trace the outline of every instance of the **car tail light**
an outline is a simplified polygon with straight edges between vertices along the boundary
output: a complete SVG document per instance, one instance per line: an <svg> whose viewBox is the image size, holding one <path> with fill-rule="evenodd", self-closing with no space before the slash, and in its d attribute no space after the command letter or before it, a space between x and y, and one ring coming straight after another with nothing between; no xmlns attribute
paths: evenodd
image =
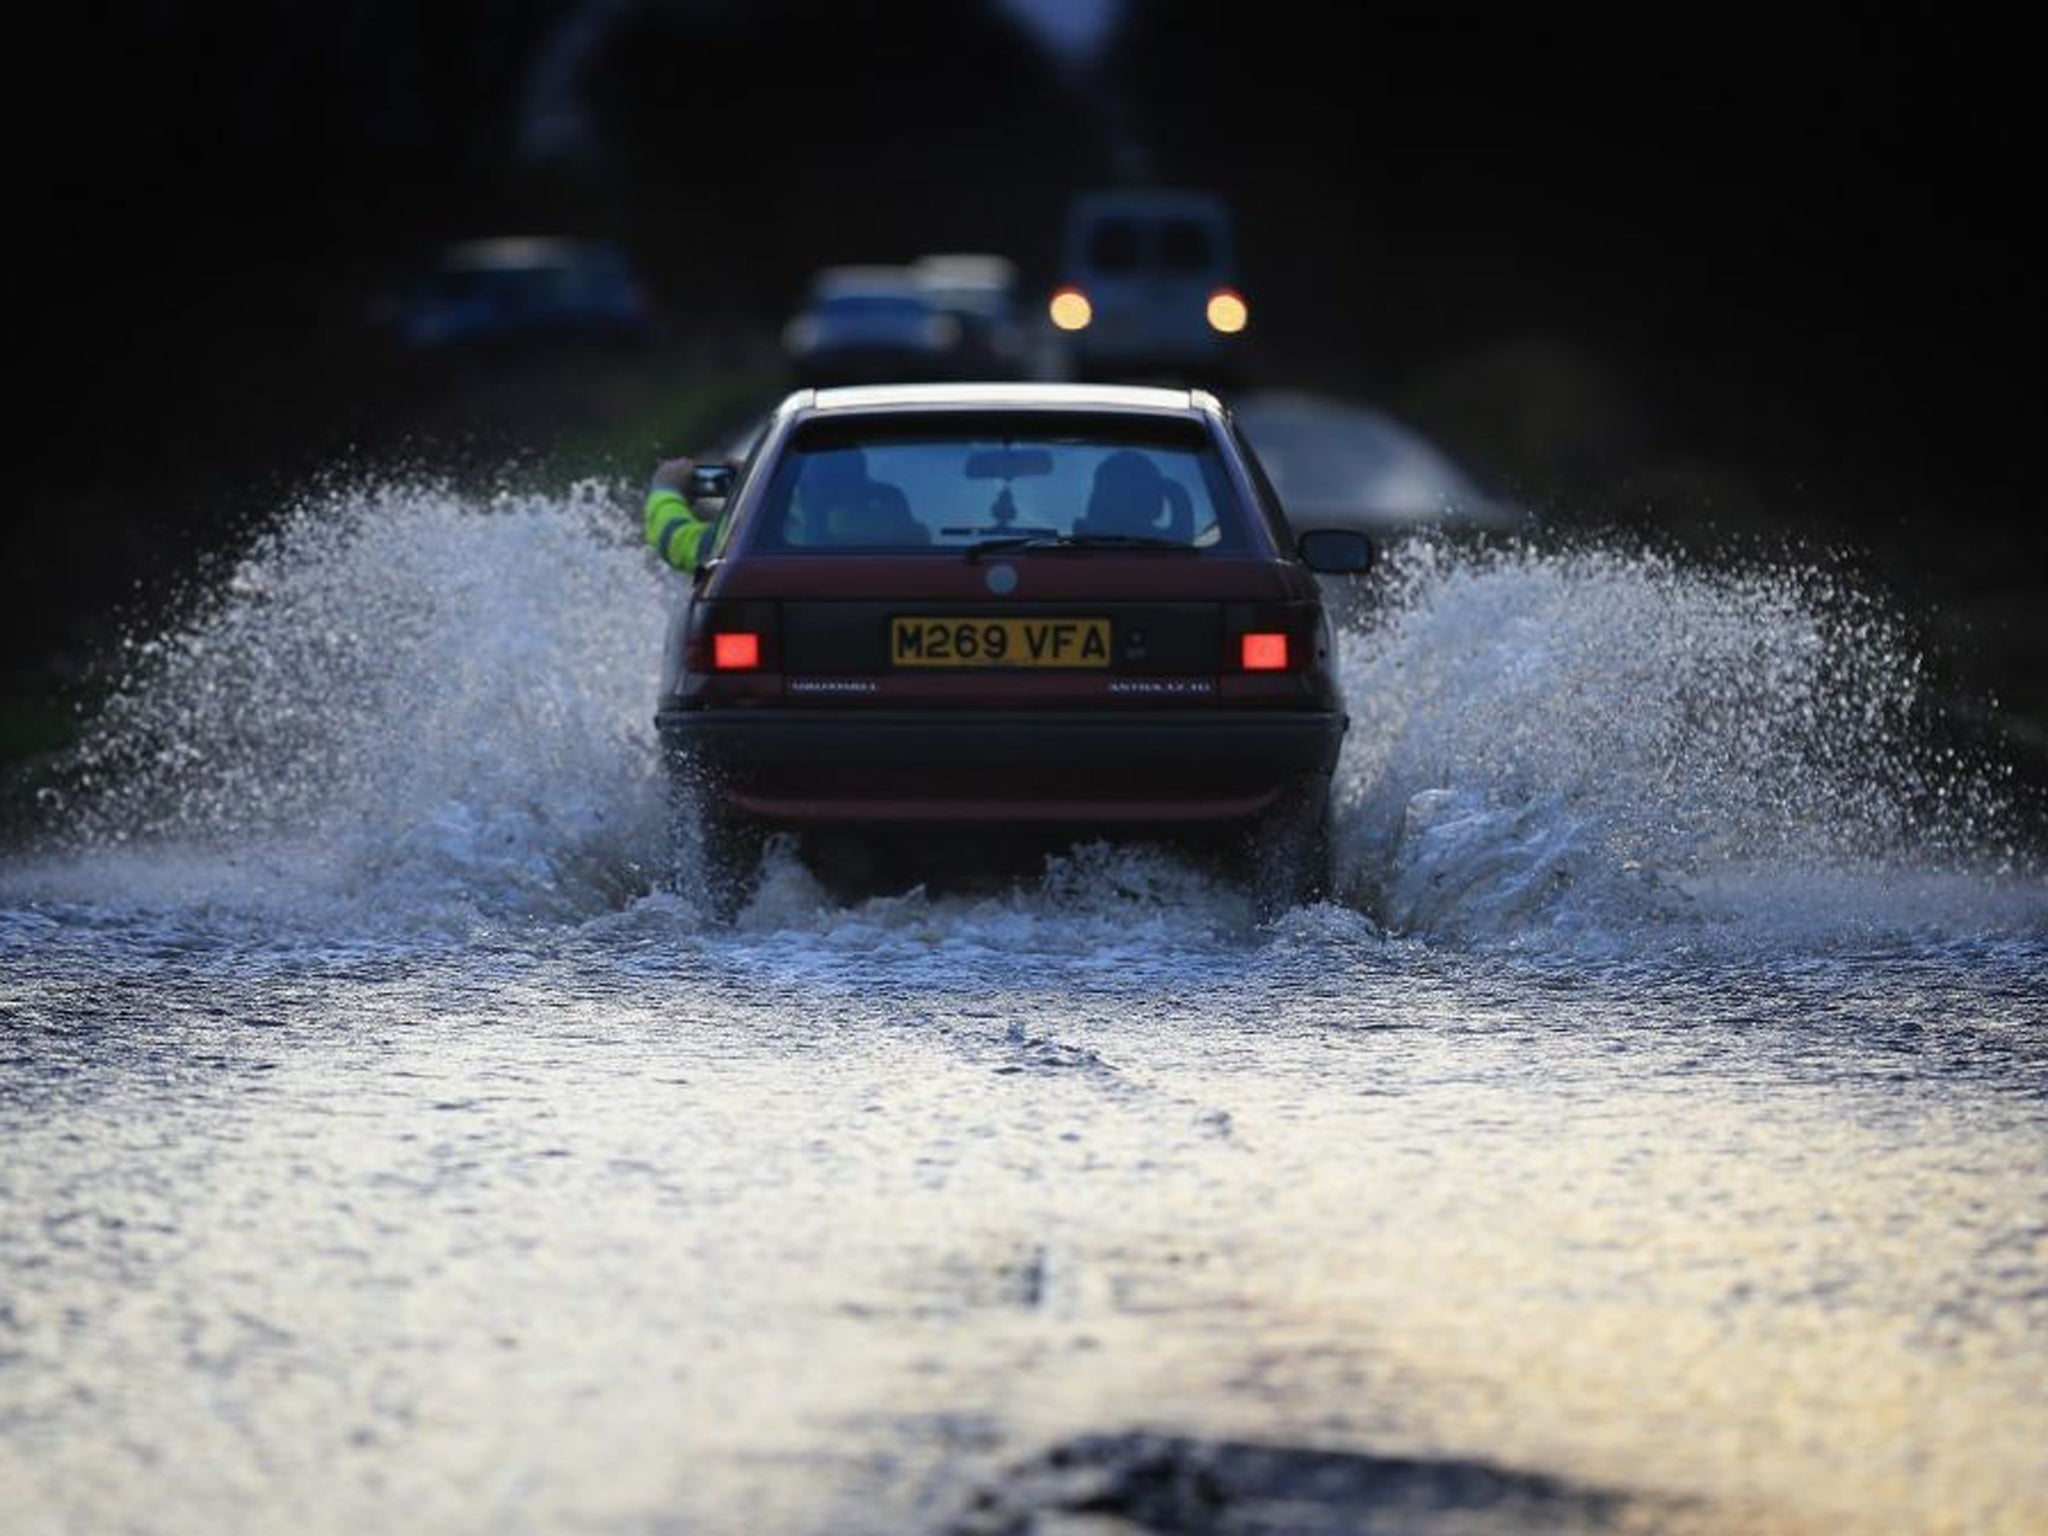
<svg viewBox="0 0 2048 1536"><path fill-rule="evenodd" d="M687 685L692 689L707 681L724 679L724 686L713 689L720 696L747 696L778 683L782 665L779 606L771 601L699 598L688 604L674 675L680 682L686 675L698 681Z"/></svg>
<svg viewBox="0 0 2048 1536"><path fill-rule="evenodd" d="M1283 671L1289 667L1289 636L1284 632L1250 632L1242 635L1240 642L1240 662L1244 671Z"/></svg>
<svg viewBox="0 0 2048 1536"><path fill-rule="evenodd" d="M712 635L712 660L714 669L722 671L757 669L761 659L760 635L749 631L718 631Z"/></svg>
<svg viewBox="0 0 2048 1536"><path fill-rule="evenodd" d="M1207 301L1206 316L1209 325L1220 334L1235 334L1244 330L1248 323L1248 305L1241 295L1229 288L1215 290Z"/></svg>
<svg viewBox="0 0 2048 1536"><path fill-rule="evenodd" d="M1083 291L1076 287L1068 286L1058 290L1052 295L1049 306L1050 317L1057 328L1066 331L1078 331L1086 328L1092 321L1092 305Z"/></svg>

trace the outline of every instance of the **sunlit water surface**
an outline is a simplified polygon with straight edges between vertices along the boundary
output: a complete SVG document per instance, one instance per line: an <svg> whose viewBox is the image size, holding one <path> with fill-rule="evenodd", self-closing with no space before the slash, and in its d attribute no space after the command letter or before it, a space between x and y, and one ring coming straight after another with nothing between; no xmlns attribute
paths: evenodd
<svg viewBox="0 0 2048 1536"><path fill-rule="evenodd" d="M64 835L0 868L0 1528L13 1532L833 1532L1122 1530L2033 1532L2048 1521L2048 894L2017 850L1997 773L1922 743L1912 652L1871 608L1807 571L1702 574L1634 553L1402 554L1344 646L1354 730L1341 782L1342 900L1257 929L1232 889L1162 850L1078 848L1010 887L834 904L784 851L735 929L710 931L666 881L649 714L665 590L603 494L476 505L413 485L346 492L284 524L186 626L142 648L52 821ZM1095 1502L1043 1473L1088 1437L1284 1451L1297 1483L1253 1498L1215 1461L1204 1524L1129 1475ZM1459 1467L1539 1479L1507 1517L1466 1498ZM1352 1453L1365 1483L1315 1482L1312 1450Z"/></svg>

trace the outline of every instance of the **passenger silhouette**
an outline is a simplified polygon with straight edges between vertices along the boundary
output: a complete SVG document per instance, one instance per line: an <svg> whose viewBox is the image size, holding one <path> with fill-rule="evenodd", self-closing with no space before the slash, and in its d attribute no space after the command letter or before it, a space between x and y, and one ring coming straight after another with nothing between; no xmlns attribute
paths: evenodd
<svg viewBox="0 0 2048 1536"><path fill-rule="evenodd" d="M1145 453L1126 449L1109 454L1097 467L1086 510L1073 529L1077 535L1094 536L1165 538L1187 543L1191 538L1192 508L1185 489L1168 479Z"/></svg>

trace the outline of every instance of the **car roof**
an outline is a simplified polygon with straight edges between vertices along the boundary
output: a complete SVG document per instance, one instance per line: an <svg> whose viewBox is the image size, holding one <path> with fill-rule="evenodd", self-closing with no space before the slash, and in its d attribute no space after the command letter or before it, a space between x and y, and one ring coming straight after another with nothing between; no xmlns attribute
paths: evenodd
<svg viewBox="0 0 2048 1536"><path fill-rule="evenodd" d="M919 282L963 286L1011 287L1016 282L1016 265L1004 256L972 253L942 253L923 256L911 264L910 271Z"/></svg>
<svg viewBox="0 0 2048 1536"><path fill-rule="evenodd" d="M917 275L909 268L897 265L861 264L821 268L813 274L809 284L809 293L814 300L843 293L900 292L915 291L919 283Z"/></svg>
<svg viewBox="0 0 2048 1536"><path fill-rule="evenodd" d="M1002 383L942 384L866 385L799 391L784 402L783 410L804 410L819 413L848 412L876 413L945 410L1048 410L1143 414L1220 415L1221 405L1205 391L1142 386Z"/></svg>

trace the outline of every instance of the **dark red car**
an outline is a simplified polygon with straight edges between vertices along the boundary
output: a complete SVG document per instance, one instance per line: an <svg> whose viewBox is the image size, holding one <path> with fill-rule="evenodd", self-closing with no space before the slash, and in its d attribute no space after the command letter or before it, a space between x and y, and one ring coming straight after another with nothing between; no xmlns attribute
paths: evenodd
<svg viewBox="0 0 2048 1536"><path fill-rule="evenodd" d="M700 474L699 495L725 493L725 509L672 655L657 722L674 789L679 834L695 845L715 903L727 911L743 897L766 831L925 829L925 843L960 843L962 828L1029 825L1082 832L1208 831L1236 847L1263 913L1318 895L1328 883L1328 786L1347 721L1331 671L1330 636L1313 571L1361 572L1372 551L1355 531L1292 534L1252 452L1216 399L1199 391L1079 386L926 385L797 392L781 404L743 470Z"/></svg>

